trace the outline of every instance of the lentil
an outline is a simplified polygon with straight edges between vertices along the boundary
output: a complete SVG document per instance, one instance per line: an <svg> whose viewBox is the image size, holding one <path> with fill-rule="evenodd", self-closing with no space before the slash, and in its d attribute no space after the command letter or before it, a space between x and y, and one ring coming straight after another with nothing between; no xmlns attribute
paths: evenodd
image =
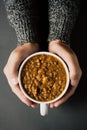
<svg viewBox="0 0 87 130"><path fill-rule="evenodd" d="M38 101L48 101L52 100L56 98L62 93L65 88L67 78L65 70L61 62L56 58L52 56L45 54L40 54L35 56L34 56L29 59L25 64L23 67L22 71L21 72L21 81L24 88L24 89L30 97Z"/></svg>

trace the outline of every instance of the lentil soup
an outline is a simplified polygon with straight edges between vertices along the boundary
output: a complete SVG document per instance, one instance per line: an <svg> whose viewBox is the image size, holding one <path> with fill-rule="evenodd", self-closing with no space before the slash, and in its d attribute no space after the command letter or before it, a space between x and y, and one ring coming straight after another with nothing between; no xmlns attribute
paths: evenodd
<svg viewBox="0 0 87 130"><path fill-rule="evenodd" d="M65 69L61 61L56 58L56 57L46 54L39 54L34 56L29 59L28 60L24 65L21 72L21 82L24 90L32 99L42 102L44 101L45 102L53 100L59 96L60 96L63 91L65 88L67 80L67 77Z"/></svg>

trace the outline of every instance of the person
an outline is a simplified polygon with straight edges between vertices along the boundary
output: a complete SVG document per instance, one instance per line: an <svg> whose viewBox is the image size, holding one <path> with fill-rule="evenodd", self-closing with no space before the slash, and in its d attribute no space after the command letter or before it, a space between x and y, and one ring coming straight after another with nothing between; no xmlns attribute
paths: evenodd
<svg viewBox="0 0 87 130"><path fill-rule="evenodd" d="M5 66L3 70L5 75L12 90L18 97L21 101L27 105L32 107L36 107L37 104L34 103L29 100L24 96L19 87L18 80L18 69L20 65L21 62L28 56L35 52L40 51L41 37L40 18L39 8L38 4L38 0L34 1L35 0L17 0L19 1L13 0L4 0L5 5L7 13L8 20L10 24L14 29L18 40L17 46L11 53ZM55 53L63 58L67 64L69 69L70 75L70 86L68 92L59 100L53 103L49 104L50 108L58 107L59 106L69 99L75 92L80 80L82 75L82 71L77 56L70 46L71 38L71 34L77 20L79 12L79 0L48 0L48 12L49 29L48 36L46 40L48 44L48 51Z"/></svg>

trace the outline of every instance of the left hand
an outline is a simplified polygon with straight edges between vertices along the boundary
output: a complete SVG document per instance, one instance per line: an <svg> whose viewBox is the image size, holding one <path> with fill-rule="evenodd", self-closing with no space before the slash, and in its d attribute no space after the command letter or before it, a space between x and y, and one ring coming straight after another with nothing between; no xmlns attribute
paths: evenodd
<svg viewBox="0 0 87 130"><path fill-rule="evenodd" d="M64 96L59 100L55 102L50 104L50 108L57 107L64 103L66 101L74 94L77 87L79 83L80 79L82 75L82 71L80 67L79 62L76 55L72 49L67 45L63 43L59 40L54 40L56 41L51 41L49 44L49 48L48 48L50 52L55 53L60 56L60 57L64 59L64 60L68 66L70 73L70 88Z"/></svg>
<svg viewBox="0 0 87 130"><path fill-rule="evenodd" d="M20 89L18 81L18 69L21 63L25 58L33 53L37 52L38 50L39 52L39 45L37 43L31 44L33 43L25 43L25 44L21 46L21 45L16 47L11 53L8 59L7 63L4 68L4 70L3 70L6 77L8 81L9 85L10 86L13 93L16 94L17 97L24 103L29 106L36 107L36 104L27 99Z"/></svg>

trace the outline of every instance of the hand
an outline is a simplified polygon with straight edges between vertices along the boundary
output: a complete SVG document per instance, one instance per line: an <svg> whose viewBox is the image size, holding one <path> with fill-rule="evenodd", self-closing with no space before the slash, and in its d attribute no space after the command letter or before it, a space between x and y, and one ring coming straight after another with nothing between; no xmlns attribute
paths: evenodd
<svg viewBox="0 0 87 130"><path fill-rule="evenodd" d="M78 60L76 55L71 48L67 45L63 43L59 40L56 40L49 43L49 48L48 48L50 52L55 53L60 56L60 57L64 59L64 60L68 66L70 74L70 88L66 94L65 95L65 96L60 99L60 100L50 104L50 106L51 108L60 106L60 105L70 98L74 93L77 87L81 77L82 73Z"/></svg>
<svg viewBox="0 0 87 130"><path fill-rule="evenodd" d="M5 67L4 66L4 70L3 70L5 75L12 90L22 102L29 106L35 107L36 105L36 104L28 100L21 91L19 87L18 80L18 70L19 66L24 59L31 54L39 50L39 48L38 44L34 43L35 44L30 43L26 43L26 44L18 46L17 48L12 51L8 59L8 61Z"/></svg>

